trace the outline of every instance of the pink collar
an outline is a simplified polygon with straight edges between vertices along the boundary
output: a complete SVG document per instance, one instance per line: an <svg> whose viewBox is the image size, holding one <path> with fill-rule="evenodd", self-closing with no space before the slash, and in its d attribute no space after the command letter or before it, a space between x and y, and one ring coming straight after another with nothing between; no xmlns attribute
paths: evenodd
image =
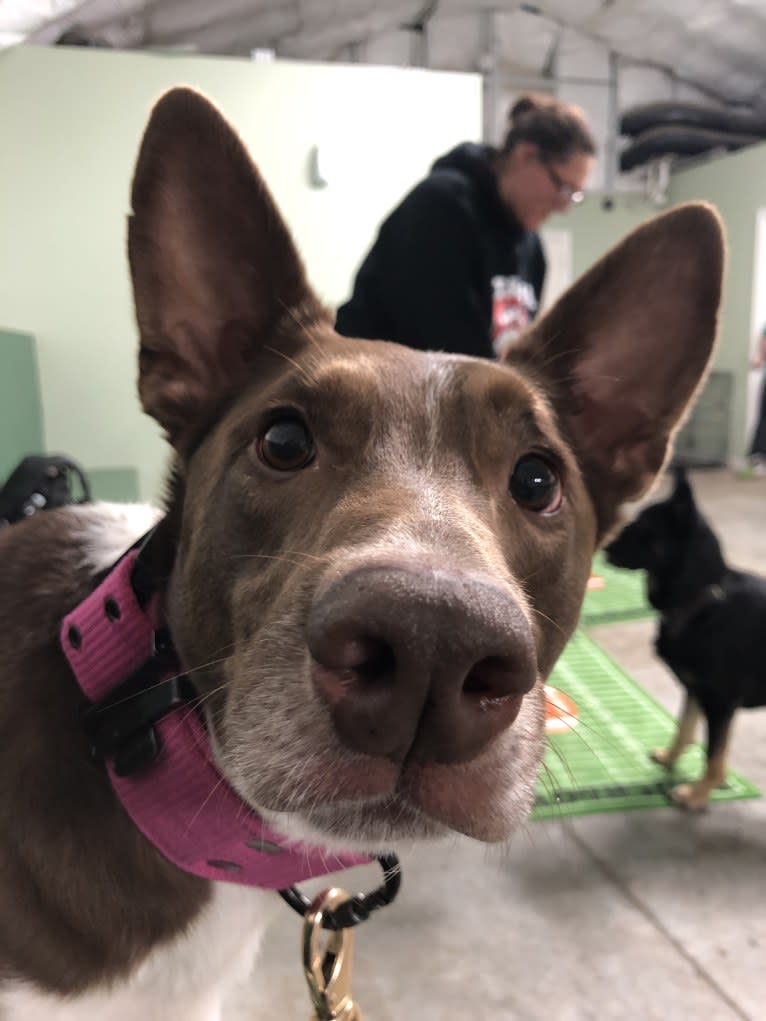
<svg viewBox="0 0 766 1021"><path fill-rule="evenodd" d="M131 819L164 856L185 871L209 880L224 880L250 886L280 890L301 881L370 861L369 857L351 854L335 854L303 844L287 842L250 809L222 776L213 759L205 729L194 707L184 697L185 678L155 651L157 633L149 606L141 607L131 580L138 550L130 550L91 595L63 620L60 633L61 646L84 694L93 705L87 712L94 751L107 757L107 769L114 790ZM140 688L149 692L148 699L131 697L124 683L141 670ZM109 710L109 696L117 709ZM158 706L146 705L155 698Z"/></svg>

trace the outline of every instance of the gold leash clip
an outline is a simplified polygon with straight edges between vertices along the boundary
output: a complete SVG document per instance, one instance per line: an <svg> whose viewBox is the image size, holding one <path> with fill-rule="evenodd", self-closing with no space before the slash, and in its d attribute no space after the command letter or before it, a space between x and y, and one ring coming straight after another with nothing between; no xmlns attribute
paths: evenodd
<svg viewBox="0 0 766 1021"><path fill-rule="evenodd" d="M303 932L303 967L315 1013L313 1021L361 1021L361 1013L351 998L352 959L354 935L353 930L348 928L335 931L323 930L323 920L325 912L333 910L350 898L349 894L339 888L332 888L317 895L305 917Z"/></svg>

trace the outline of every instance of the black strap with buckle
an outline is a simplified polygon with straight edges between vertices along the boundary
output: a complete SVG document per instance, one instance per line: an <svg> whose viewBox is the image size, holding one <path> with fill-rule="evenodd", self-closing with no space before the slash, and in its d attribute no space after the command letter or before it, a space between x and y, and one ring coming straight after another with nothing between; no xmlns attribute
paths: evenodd
<svg viewBox="0 0 766 1021"><path fill-rule="evenodd" d="M159 630L155 635L154 653L144 663L104 699L96 703L89 703L82 712L81 718L93 758L100 761L111 759L117 777L131 775L149 766L159 753L159 743L154 725L159 719L180 705L187 704L197 695L189 679L182 673L167 678L168 671L178 670L179 665L168 634Z"/></svg>

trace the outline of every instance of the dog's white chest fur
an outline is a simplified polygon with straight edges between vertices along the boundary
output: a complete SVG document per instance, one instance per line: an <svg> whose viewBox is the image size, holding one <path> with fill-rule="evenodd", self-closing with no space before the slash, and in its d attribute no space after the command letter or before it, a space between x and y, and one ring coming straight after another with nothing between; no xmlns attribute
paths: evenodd
<svg viewBox="0 0 766 1021"><path fill-rule="evenodd" d="M249 974L265 930L281 903L275 892L249 889L222 883L215 886L211 901L185 934L153 952L124 983L92 990L86 995L66 1000L42 994L30 986L19 984L5 986L0 994L0 1016L5 1021L221 1021L223 1007L229 992Z"/></svg>

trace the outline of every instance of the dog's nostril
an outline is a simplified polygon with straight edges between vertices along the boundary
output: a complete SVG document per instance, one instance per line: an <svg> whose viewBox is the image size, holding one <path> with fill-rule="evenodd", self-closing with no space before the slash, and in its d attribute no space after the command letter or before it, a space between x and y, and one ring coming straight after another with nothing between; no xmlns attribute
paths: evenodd
<svg viewBox="0 0 766 1021"><path fill-rule="evenodd" d="M392 674L396 666L395 654L389 643L384 640L367 636L356 635L352 637L334 637L316 645L310 650L315 661L324 669L345 677L349 680L358 679L374 683L383 680Z"/></svg>
<svg viewBox="0 0 766 1021"><path fill-rule="evenodd" d="M467 675L463 684L463 694L476 698L493 697L496 693L493 682L499 665L497 660L485 659L474 665Z"/></svg>
<svg viewBox="0 0 766 1021"><path fill-rule="evenodd" d="M363 682L370 684L379 684L390 680L394 675L396 668L396 657L390 645L384 641L365 637L359 644L361 657L358 662L353 668Z"/></svg>
<svg viewBox="0 0 766 1021"><path fill-rule="evenodd" d="M498 657L487 657L474 664L463 682L462 693L471 700L484 704L502 701L525 694L529 690L529 686L518 669L506 659Z"/></svg>
<svg viewBox="0 0 766 1021"><path fill-rule="evenodd" d="M393 648L386 641L366 636L355 636L326 641L319 647L315 644L311 651L315 663L313 671L315 680L324 696L333 702L350 695L373 695L388 690L395 681L397 662Z"/></svg>

